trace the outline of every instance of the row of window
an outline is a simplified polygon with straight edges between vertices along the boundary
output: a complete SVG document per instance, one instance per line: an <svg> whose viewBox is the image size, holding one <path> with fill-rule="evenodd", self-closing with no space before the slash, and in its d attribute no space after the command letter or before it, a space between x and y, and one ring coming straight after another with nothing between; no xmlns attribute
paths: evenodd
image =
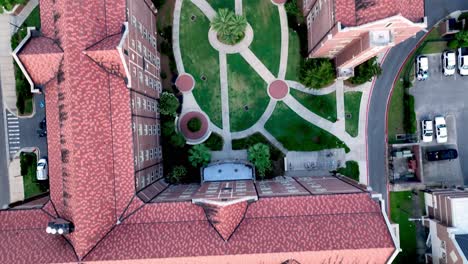
<svg viewBox="0 0 468 264"><path fill-rule="evenodd" d="M136 50L138 53L138 54L142 55L143 53L144 58L151 62L152 64L156 65L157 70L160 70L160 58L155 54L154 54L148 49L138 40L136 41L137 45L135 45L135 41L133 38L131 41L131 46L134 51ZM134 58L132 55L132 59L134 60ZM147 70L147 67L145 67L145 70Z"/></svg>
<svg viewBox="0 0 468 264"><path fill-rule="evenodd" d="M158 123L157 125L139 124L138 127L138 136L148 136L156 135L160 136L161 135L161 131L160 126ZM134 134L136 129L136 124L134 121L132 128Z"/></svg>
<svg viewBox="0 0 468 264"><path fill-rule="evenodd" d="M156 32L155 32L153 36L150 31L148 31L144 25L139 21L138 22L136 18L133 14L132 17L132 26L133 26L138 29L143 38L147 40L155 49L157 45Z"/></svg>
<svg viewBox="0 0 468 264"><path fill-rule="evenodd" d="M159 92L160 94L162 90L162 86L160 81L155 79L148 75L143 73L142 71L138 71L138 75L140 84L144 84L142 83L144 82L146 86ZM137 67L135 66L133 66L133 76L136 77L137 73Z"/></svg>
<svg viewBox="0 0 468 264"><path fill-rule="evenodd" d="M132 108L135 109L142 109L148 111L155 112L155 113L159 112L158 102L157 101L153 99L145 98L141 99L138 95L137 97L136 95L136 101L133 97L132 100ZM136 102L136 104L135 105L135 100Z"/></svg>
<svg viewBox="0 0 468 264"><path fill-rule="evenodd" d="M162 166L158 166L160 167L156 168L150 172L149 172L145 175L143 175L137 176L136 181L136 188L139 189L143 188L152 183L163 176L163 168Z"/></svg>
<svg viewBox="0 0 468 264"><path fill-rule="evenodd" d="M162 157L162 153L161 146L160 146L153 149L140 150L139 155L135 155L135 166L138 166L139 163L144 163L142 162L149 161L159 159L163 158Z"/></svg>

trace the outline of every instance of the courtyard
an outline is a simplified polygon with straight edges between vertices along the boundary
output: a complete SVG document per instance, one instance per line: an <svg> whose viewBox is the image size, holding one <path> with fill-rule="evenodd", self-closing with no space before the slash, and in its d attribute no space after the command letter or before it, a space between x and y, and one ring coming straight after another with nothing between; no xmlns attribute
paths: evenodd
<svg viewBox="0 0 468 264"><path fill-rule="evenodd" d="M181 115L198 112L205 116L208 129L198 140L191 139L192 144L198 144L206 140L211 132L221 135L224 142L222 152L227 153L226 157L238 158L232 147L232 141L247 138L257 133L261 134L274 146L286 155L289 151L312 152L334 149L343 149L346 154L346 161L357 161L361 173L360 182L367 183L367 163L365 139L366 109L371 83L356 87L347 87L340 79L327 87L320 89L305 87L298 81L301 61L299 37L296 32L289 28L286 10L283 4L276 4L269 0L248 1L236 0L225 1L215 0L177 0L175 4L173 27L173 43L174 55L179 75L175 84L184 97ZM245 17L248 23L244 39L236 45L222 44L213 33L210 23L220 9L227 9Z"/></svg>

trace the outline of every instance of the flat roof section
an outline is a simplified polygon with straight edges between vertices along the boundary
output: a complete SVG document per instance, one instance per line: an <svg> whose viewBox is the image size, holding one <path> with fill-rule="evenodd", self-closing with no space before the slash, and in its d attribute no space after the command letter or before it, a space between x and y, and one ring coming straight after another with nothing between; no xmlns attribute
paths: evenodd
<svg viewBox="0 0 468 264"><path fill-rule="evenodd" d="M200 185L196 184L183 184L179 185L172 185L170 186L164 191L151 201L152 202L176 202L191 201L191 200L193 196L197 191L199 189Z"/></svg>
<svg viewBox="0 0 468 264"><path fill-rule="evenodd" d="M221 162L219 163L211 164L207 167L203 169L202 177L202 181L206 182L217 181L247 180L254 179L254 171L252 166L244 163L238 162Z"/></svg>
<svg viewBox="0 0 468 264"><path fill-rule="evenodd" d="M341 180L334 177L295 177L295 179L311 193L314 195L327 194L337 194L358 193L363 192L362 190Z"/></svg>
<svg viewBox="0 0 468 264"><path fill-rule="evenodd" d="M204 182L200 187L196 193L193 198L195 199L208 200L218 202L227 202L244 198L249 197L253 197L257 198L257 193L254 185L252 180L242 180L240 181L212 182Z"/></svg>
<svg viewBox="0 0 468 264"><path fill-rule="evenodd" d="M263 198L266 197L289 196L304 195L310 195L310 193L295 180L291 177L277 177L271 180L266 180L255 182L255 185L257 189L259 197Z"/></svg>

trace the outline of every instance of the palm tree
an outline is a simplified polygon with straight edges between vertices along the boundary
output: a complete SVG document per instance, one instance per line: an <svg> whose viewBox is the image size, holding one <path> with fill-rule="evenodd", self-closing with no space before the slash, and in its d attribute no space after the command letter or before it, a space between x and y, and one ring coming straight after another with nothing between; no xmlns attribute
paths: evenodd
<svg viewBox="0 0 468 264"><path fill-rule="evenodd" d="M229 25L229 29L232 34L240 39L241 39L244 37L244 33L247 26L247 19L243 16L234 16L230 22Z"/></svg>
<svg viewBox="0 0 468 264"><path fill-rule="evenodd" d="M261 143L257 143L249 148L248 151L248 158L250 162L254 165L259 175L262 179L266 176L266 172L271 171L270 151L269 147L266 145Z"/></svg>
<svg viewBox="0 0 468 264"><path fill-rule="evenodd" d="M217 14L214 18L211 23L211 27L218 33L220 37L224 36L229 34L229 21L231 21L234 15L232 12L227 9L220 9Z"/></svg>

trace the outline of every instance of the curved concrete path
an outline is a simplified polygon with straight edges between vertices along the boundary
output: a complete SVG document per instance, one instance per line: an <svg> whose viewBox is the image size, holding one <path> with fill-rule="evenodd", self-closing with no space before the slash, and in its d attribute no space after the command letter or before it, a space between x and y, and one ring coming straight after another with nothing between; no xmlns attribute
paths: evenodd
<svg viewBox="0 0 468 264"><path fill-rule="evenodd" d="M302 92L305 93L313 95L324 95L329 94L336 91L336 82L329 86L324 88L318 89L310 88L303 85L303 84L296 81L288 80L286 80L286 82L289 86L289 87Z"/></svg>

